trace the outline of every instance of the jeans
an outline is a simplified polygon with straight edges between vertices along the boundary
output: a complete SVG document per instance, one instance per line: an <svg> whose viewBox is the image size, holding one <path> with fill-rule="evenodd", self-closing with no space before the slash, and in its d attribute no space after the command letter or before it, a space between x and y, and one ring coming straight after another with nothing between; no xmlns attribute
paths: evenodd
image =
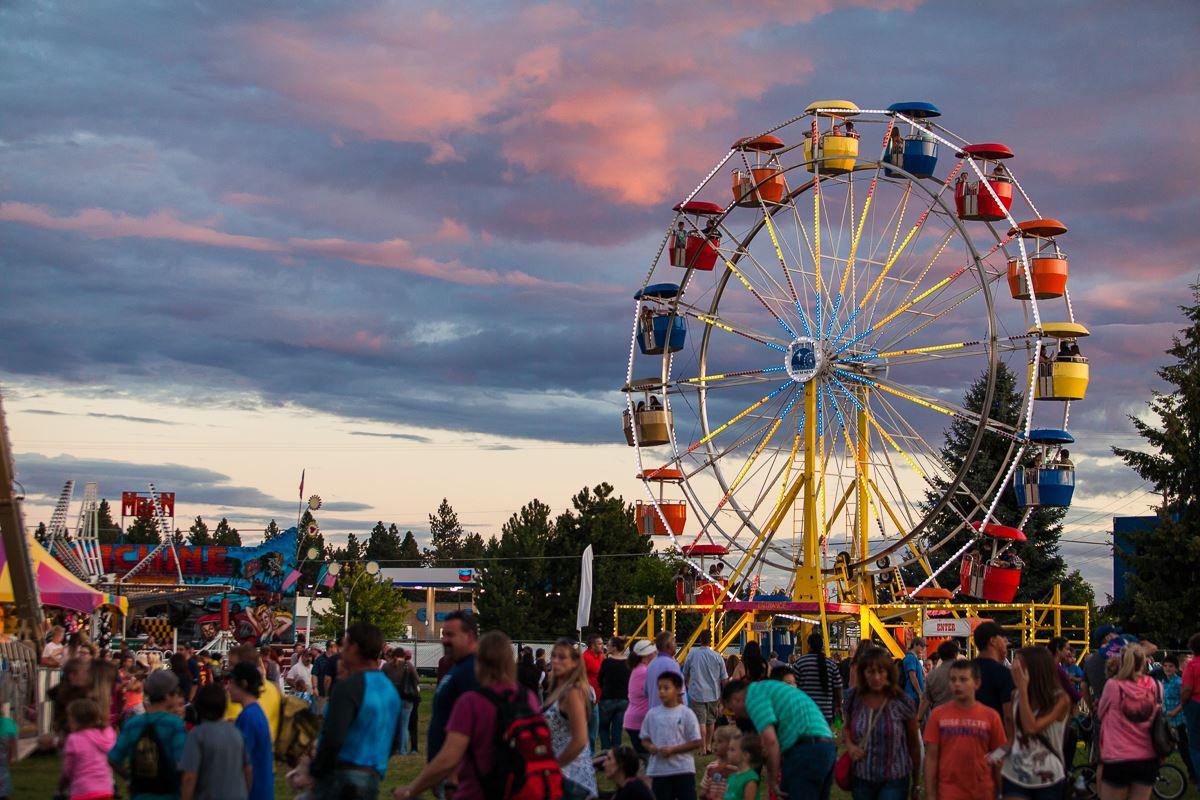
<svg viewBox="0 0 1200 800"><path fill-rule="evenodd" d="M833 768L836 758L836 748L832 741L825 741L794 745L781 756L781 783L783 791L791 798L811 798L815 800L829 800L833 779Z"/></svg>
<svg viewBox="0 0 1200 800"><path fill-rule="evenodd" d="M601 700L599 704L599 733L601 748L607 750L621 745L624 714L628 706L628 699L613 699L609 700Z"/></svg>
<svg viewBox="0 0 1200 800"><path fill-rule="evenodd" d="M910 776L904 776L899 778L886 781L870 781L854 777L852 784L852 800L906 800L908 793Z"/></svg>
<svg viewBox="0 0 1200 800"><path fill-rule="evenodd" d="M412 750L409 732L409 719L413 709L413 703L410 701L402 700L398 725L400 735L397 744L397 752L402 755L407 755Z"/></svg>
<svg viewBox="0 0 1200 800"><path fill-rule="evenodd" d="M695 773L680 774L664 776L656 776L651 779L651 785L655 800L696 800L697 796Z"/></svg>
<svg viewBox="0 0 1200 800"><path fill-rule="evenodd" d="M1188 774L1193 783L1197 782L1196 764L1192 760L1188 734L1186 725L1180 725L1173 729L1176 733L1178 741L1181 758L1186 768Z"/></svg>
<svg viewBox="0 0 1200 800"><path fill-rule="evenodd" d="M588 743L593 752L597 752L597 739L600 723L600 712L598 703L593 703L588 728Z"/></svg>
<svg viewBox="0 0 1200 800"><path fill-rule="evenodd" d="M1187 745L1193 770L1200 771L1200 700L1193 698L1184 706L1183 715L1185 719L1188 742Z"/></svg>
<svg viewBox="0 0 1200 800"><path fill-rule="evenodd" d="M377 800L380 782L380 777L372 770L337 769L317 781L314 790L314 800Z"/></svg>

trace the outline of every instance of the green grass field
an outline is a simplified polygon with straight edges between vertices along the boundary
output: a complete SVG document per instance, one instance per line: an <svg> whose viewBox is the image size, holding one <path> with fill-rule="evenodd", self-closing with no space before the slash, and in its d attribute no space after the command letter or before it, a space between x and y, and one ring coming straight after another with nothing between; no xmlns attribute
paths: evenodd
<svg viewBox="0 0 1200 800"><path fill-rule="evenodd" d="M33 757L18 763L13 770L14 800L50 800L55 793L59 776L59 759L55 757ZM425 762L423 752L419 756L392 757L381 798L389 798L391 789L409 782L419 773ZM432 686L424 684L420 712L420 746L423 751L432 697ZM293 792L285 783L282 771L276 771L276 797L280 800L287 800L293 797ZM1193 785L1184 796L1189 800L1200 800L1200 794ZM832 796L838 800L849 800L849 794L835 788ZM702 774L703 768L710 758L698 759L698 774ZM1181 766L1178 754L1171 756L1171 762Z"/></svg>

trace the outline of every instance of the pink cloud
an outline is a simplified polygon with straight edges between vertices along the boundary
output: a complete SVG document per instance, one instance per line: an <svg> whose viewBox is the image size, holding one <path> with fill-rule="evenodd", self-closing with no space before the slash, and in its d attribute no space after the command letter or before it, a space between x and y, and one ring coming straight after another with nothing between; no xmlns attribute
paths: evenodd
<svg viewBox="0 0 1200 800"><path fill-rule="evenodd" d="M901 11L914 9L920 0L858 0L849 4L826 0L761 0L732 7L694 5L685 12L652 5L616 19L603 5L577 7L556 3L479 14L438 9L416 18L387 7L323 18L304 24L261 22L241 30L250 55L249 72L291 102L300 114L361 138L428 145L433 164L457 159L456 135L499 131L502 156L519 169L560 175L622 203L647 206L680 193L682 178L712 158L713 147L702 136L712 125L733 119L741 102L757 99L770 88L799 82L812 72L812 62L792 48L752 35L762 27L802 23L846 5Z"/></svg>
<svg viewBox="0 0 1200 800"><path fill-rule="evenodd" d="M467 266L457 260L441 261L418 254L408 241L399 238L378 242L367 242L333 238L312 239L296 237L283 240L225 233L206 223L183 222L169 209L141 217L95 208L85 209L69 216L58 216L44 207L18 202L0 203L0 221L15 222L40 228L76 232L98 239L127 238L166 240L238 250L274 253L285 259L297 256L320 256L375 267L397 270L464 285L505 285L523 288L557 288L561 286L522 272L489 270Z"/></svg>
<svg viewBox="0 0 1200 800"><path fill-rule="evenodd" d="M453 219L446 217L442 221L434 238L439 241L454 243L463 243L469 241L471 237L469 228L464 224Z"/></svg>

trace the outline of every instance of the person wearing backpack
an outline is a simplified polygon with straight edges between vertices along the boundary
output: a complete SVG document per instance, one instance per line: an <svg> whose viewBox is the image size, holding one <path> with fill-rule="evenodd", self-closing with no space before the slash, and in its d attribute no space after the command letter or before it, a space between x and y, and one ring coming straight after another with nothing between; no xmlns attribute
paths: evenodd
<svg viewBox="0 0 1200 800"><path fill-rule="evenodd" d="M145 712L126 721L114 746L108 754L108 760L117 772L128 778L131 800L174 800L180 796L180 774L178 765L182 755L186 739L185 727L181 716L171 710L173 699L180 689L178 679L171 671L159 670L148 675L143 685Z"/></svg>
<svg viewBox="0 0 1200 800"><path fill-rule="evenodd" d="M446 727L444 743L435 756L412 782L393 791L393 800L410 800L445 780L457 770L457 786L453 800L560 800L562 796L562 774L555 757L549 729L540 713L536 695L518 683L511 639L502 631L489 631L478 638L474 669L480 687L465 693L455 702Z"/></svg>

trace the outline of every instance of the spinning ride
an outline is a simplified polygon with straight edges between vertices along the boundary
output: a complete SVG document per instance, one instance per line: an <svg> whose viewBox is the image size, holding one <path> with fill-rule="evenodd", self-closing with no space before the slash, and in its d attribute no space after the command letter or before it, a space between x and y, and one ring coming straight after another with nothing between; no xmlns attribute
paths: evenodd
<svg viewBox="0 0 1200 800"><path fill-rule="evenodd" d="M763 613L785 613L807 625L854 617L862 626L883 629L881 605L947 600L938 576L982 538L991 544L961 561L958 595L1010 604L1019 584L1020 564L1007 556L1010 545L1024 534L996 539L995 505L1010 483L1026 513L1037 505L1069 505L1075 470L1065 451L1071 401L1085 397L1089 368L1076 343L1088 330L1076 321L1067 286L1067 260L1057 241L1067 226L1042 216L1009 167L1015 153L1002 143L972 144L935 121L941 113L931 102L909 102L869 111L843 99L813 102L802 114L758 135L741 138L680 204L635 300L626 385L625 435L648 493L637 514L641 533L668 537L694 567L696 588L685 599L708 607L706 624L731 611L743 616L724 631L730 637ZM1001 361L1026 379L1017 426L988 416ZM974 492L963 482L985 437L999 437L1005 454L985 492ZM962 463L948 463L936 442L950 421L970 435ZM728 578L711 576L692 554L722 551L730 566ZM929 557L969 530L969 541L935 571ZM786 586L788 600L755 605L759 583ZM982 374L981 415L956 403ZM902 567L915 567L924 579L905 586ZM1035 407L1057 427L1034 430ZM718 176L731 169L730 185Z"/></svg>

